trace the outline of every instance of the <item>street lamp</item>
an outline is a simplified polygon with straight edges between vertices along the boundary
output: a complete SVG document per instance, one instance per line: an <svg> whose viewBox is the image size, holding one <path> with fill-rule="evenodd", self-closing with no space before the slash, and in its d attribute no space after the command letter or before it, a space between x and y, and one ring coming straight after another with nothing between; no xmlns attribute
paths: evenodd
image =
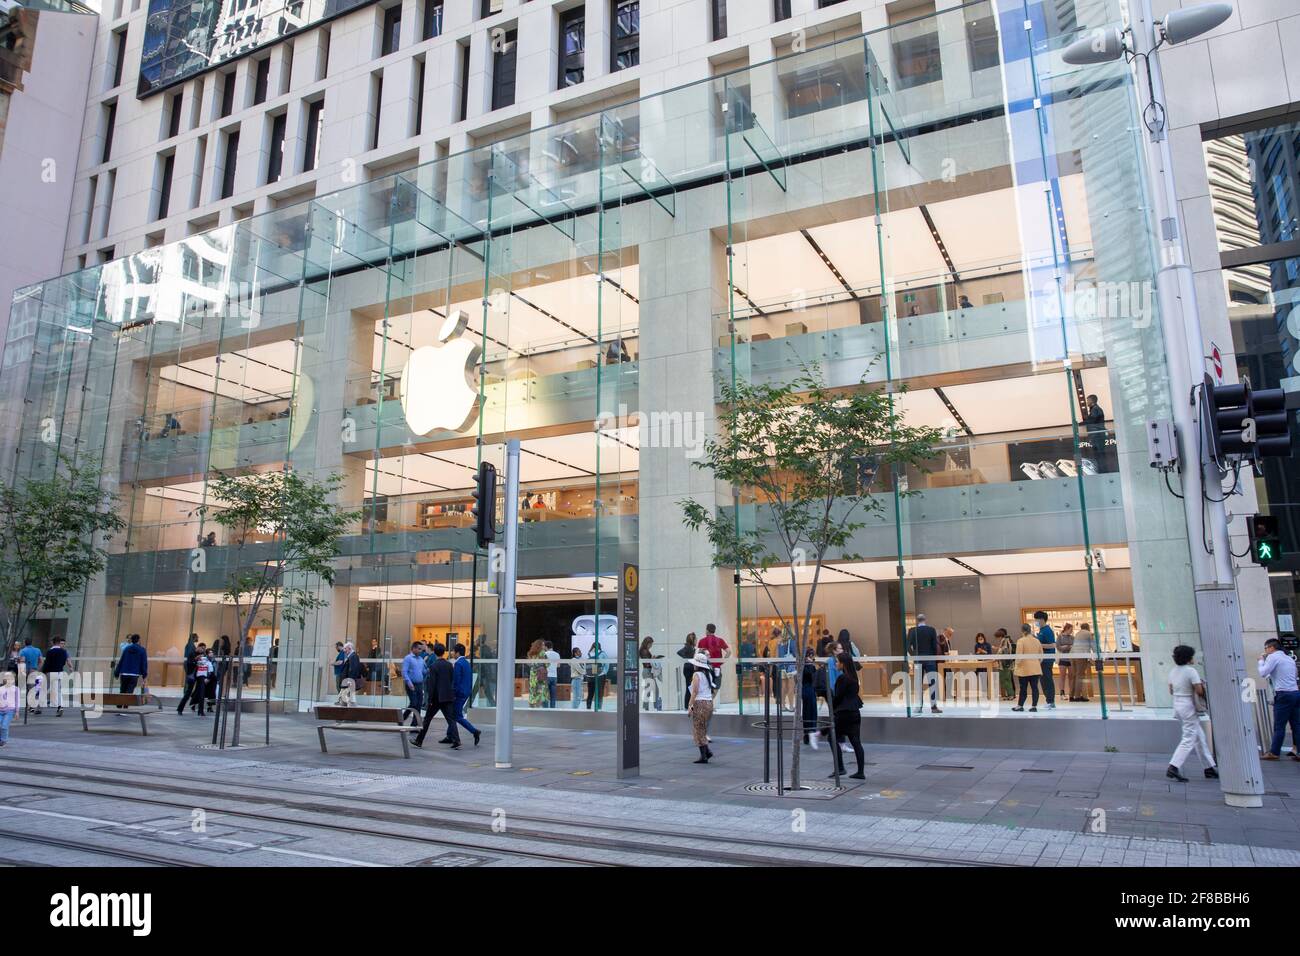
<svg viewBox="0 0 1300 956"><path fill-rule="evenodd" d="M1116 61L1122 56L1129 62L1141 59L1145 68L1149 101L1143 112L1143 119L1154 140L1163 136L1165 124L1165 107L1156 94L1151 56L1166 43L1177 44L1203 35L1221 24L1231 16L1233 9L1229 3L1211 3L1195 7L1173 11L1152 26L1153 40L1149 50L1134 49L1132 31L1114 26L1097 29L1066 47L1061 54L1064 62L1071 65L1090 65Z"/></svg>
<svg viewBox="0 0 1300 956"><path fill-rule="evenodd" d="M1263 783L1255 734L1253 705L1241 691L1246 682L1242 626L1222 483L1224 477L1216 462L1203 455L1197 390L1205 388L1205 341L1200 322L1195 284L1185 254L1166 125L1163 79L1157 51L1166 44L1176 44L1203 35L1228 19L1233 11L1229 3L1212 3L1172 12L1157 22L1152 13L1150 0L1138 0L1132 26L1099 28L1065 48L1061 56L1067 64L1083 66L1124 60L1131 65L1140 59L1146 81L1142 117L1149 134L1143 153L1148 164L1159 244L1159 267L1155 277L1167 357L1173 419L1181 444L1177 463L1182 475L1184 512L1191 545L1189 552L1209 705L1214 720L1222 791L1227 804L1238 807L1262 807Z"/></svg>

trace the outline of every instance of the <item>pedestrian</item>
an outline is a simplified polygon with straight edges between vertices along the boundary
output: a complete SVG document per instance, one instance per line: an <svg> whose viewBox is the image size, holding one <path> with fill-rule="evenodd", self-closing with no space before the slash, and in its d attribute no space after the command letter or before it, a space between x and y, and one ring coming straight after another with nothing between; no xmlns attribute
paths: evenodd
<svg viewBox="0 0 1300 956"><path fill-rule="evenodd" d="M583 653L580 647L575 646L572 650L569 664L570 704L571 709L580 709L582 705L584 678L586 668L583 662Z"/></svg>
<svg viewBox="0 0 1300 956"><path fill-rule="evenodd" d="M1074 625L1068 622L1062 625L1061 631L1056 640L1056 650L1060 657L1058 664L1060 680L1059 685L1059 691L1062 699L1069 701L1074 699L1074 662L1063 656L1072 653L1074 642Z"/></svg>
<svg viewBox="0 0 1300 956"><path fill-rule="evenodd" d="M40 666L43 659L40 649L34 646L31 637L26 637L22 648L18 655L21 669L25 676L24 683L31 690L36 691L28 697L36 702L36 706L30 711L35 714L41 714L40 702L42 698L42 680Z"/></svg>
<svg viewBox="0 0 1300 956"><path fill-rule="evenodd" d="M197 633L191 633L183 649L183 659L184 663L187 667L195 653L199 640Z"/></svg>
<svg viewBox="0 0 1300 956"><path fill-rule="evenodd" d="M8 742L10 726L19 708L19 691L11 671L0 672L0 747L5 746Z"/></svg>
<svg viewBox="0 0 1300 956"><path fill-rule="evenodd" d="M343 664L346 659L347 655L345 651L343 642L336 642L335 646L336 654L333 665L336 687L336 692L341 692L342 687L341 683L342 677Z"/></svg>
<svg viewBox="0 0 1300 956"><path fill-rule="evenodd" d="M695 655L697 639L695 632L689 632L686 637L684 646L675 653L684 660L682 668L684 687L684 710L689 711L690 697L690 691L693 669L693 660Z"/></svg>
<svg viewBox="0 0 1300 956"><path fill-rule="evenodd" d="M1181 771L1186 758L1195 751L1199 753L1204 764L1204 775L1208 778L1218 778L1219 774L1200 722L1197 700L1205 701L1205 685L1200 675L1193 665L1194 649L1186 645L1178 645L1173 650L1174 666L1168 674L1169 687L1173 700L1174 715L1181 723L1181 739L1171 758L1166 774L1168 778L1182 782L1189 782Z"/></svg>
<svg viewBox="0 0 1300 956"><path fill-rule="evenodd" d="M652 703L655 711L662 711L662 700L660 686L660 676L662 672L662 665L654 663L642 663L642 679L641 702L643 710L650 711ZM638 658L644 662L651 662L661 659L662 656L653 654L652 647L654 642L652 637L647 636L643 640L638 651Z"/></svg>
<svg viewBox="0 0 1300 956"><path fill-rule="evenodd" d="M555 651L552 640L544 640L544 656L547 661L547 670L546 674L547 686L547 707L554 709L557 704L557 693L559 678L559 665L561 661L561 655Z"/></svg>
<svg viewBox="0 0 1300 956"><path fill-rule="evenodd" d="M1042 610L1035 612L1034 619L1038 626L1037 639L1041 645L1043 656L1041 666L1042 684L1047 710L1055 710L1055 686L1053 674L1054 661L1056 650L1056 638L1055 633L1048 622L1048 614Z"/></svg>
<svg viewBox="0 0 1300 956"><path fill-rule="evenodd" d="M592 710L594 701L594 711L602 710L604 687L608 668L606 664L602 648L597 640L592 646L588 653L588 659L586 681L586 709Z"/></svg>
<svg viewBox="0 0 1300 956"><path fill-rule="evenodd" d="M254 645L251 636L246 636L244 641L242 650L243 662L242 672L240 676L242 686L246 688L250 683L253 666L252 660L254 651Z"/></svg>
<svg viewBox="0 0 1300 956"><path fill-rule="evenodd" d="M383 680L385 669L382 659L383 654L378 638L373 638L368 651L367 680L373 685L370 689L371 693L383 694Z"/></svg>
<svg viewBox="0 0 1300 956"><path fill-rule="evenodd" d="M184 664L184 683L183 694L177 707L177 714L183 716L184 709L187 703L191 703L191 709L194 709L194 702L198 701L195 694L197 662L200 655L206 653L206 645L199 643L189 649Z"/></svg>
<svg viewBox="0 0 1300 956"><path fill-rule="evenodd" d="M450 749L459 750L461 745L454 709L455 698L454 677L454 667L446 658L446 647L440 643L434 643L432 650L434 659L426 671L426 694L427 704L422 728L412 743L417 747L422 747L432 721L437 714L442 714L447 723L447 734L438 742L452 745ZM535 641L534 645L540 645L541 641Z"/></svg>
<svg viewBox="0 0 1300 956"><path fill-rule="evenodd" d="M927 686L929 691L930 711L935 714L942 712L937 703L938 662L934 658L939 657L939 643L938 634L934 627L928 624L926 614L917 614L916 625L908 631L907 638L908 651L915 657L932 659L919 661L921 673L921 706L923 707Z"/></svg>
<svg viewBox="0 0 1300 956"><path fill-rule="evenodd" d="M425 647L423 641L414 641L410 647L409 653L403 658L401 670L403 682L408 696L408 712L418 719L424 707L423 693L426 677L426 666L422 653Z"/></svg>
<svg viewBox="0 0 1300 956"><path fill-rule="evenodd" d="M532 642L526 655L529 660L541 661L542 663L528 665L528 702L530 708L546 708L548 700L547 668L545 662L545 641L538 639Z"/></svg>
<svg viewBox="0 0 1300 956"><path fill-rule="evenodd" d="M496 650L490 646L485 635L480 633L475 639L474 652L477 686L471 696L471 704L481 696L488 707L496 707L497 663L492 657Z"/></svg>
<svg viewBox="0 0 1300 956"><path fill-rule="evenodd" d="M1001 700L1012 700L1015 696L1014 660L1009 656L1015 653L1015 646L1005 628L997 628L994 633L994 653L999 656L1000 680Z"/></svg>
<svg viewBox="0 0 1300 956"><path fill-rule="evenodd" d="M476 748L479 744L482 734L466 717L464 712L472 687L472 670L464 643L457 643L452 650L453 656L453 710L455 723L465 728L472 735Z"/></svg>
<svg viewBox="0 0 1300 956"><path fill-rule="evenodd" d="M69 660L69 656L65 646L66 642L65 638L55 637L52 646L42 662L42 671L46 679L46 694L55 701L56 716L62 716L63 709L65 673Z"/></svg>
<svg viewBox="0 0 1300 956"><path fill-rule="evenodd" d="M195 657L195 678L193 688L193 701L197 708L197 716L202 717L206 716L205 707L209 692L210 685L215 683L215 666L205 645L200 645Z"/></svg>
<svg viewBox="0 0 1300 956"><path fill-rule="evenodd" d="M698 648L707 652L714 675L713 685L716 690L721 687L722 679L722 666L729 653L729 644L716 633L716 625L709 623L706 627L706 635L698 643Z"/></svg>
<svg viewBox="0 0 1300 956"><path fill-rule="evenodd" d="M1292 733L1292 748L1289 755L1295 760L1300 760L1300 690L1297 686L1297 668L1295 660L1282 650L1280 641L1276 638L1269 638L1265 643L1265 649L1258 662L1258 671L1260 678L1270 680L1274 694L1274 723L1272 739L1268 752L1263 755L1263 760L1279 760L1288 724Z"/></svg>
<svg viewBox="0 0 1300 956"><path fill-rule="evenodd" d="M1086 412L1084 418L1088 443L1091 447L1094 462L1098 472L1109 472L1109 453L1107 447L1106 413L1099 404L1098 396L1094 394L1086 395Z"/></svg>
<svg viewBox="0 0 1300 956"><path fill-rule="evenodd" d="M336 701L336 705L347 706L355 706L357 689L364 676L365 670L352 642L346 641L340 646L343 657L342 663L337 665L339 674L339 693Z"/></svg>
<svg viewBox="0 0 1300 956"><path fill-rule="evenodd" d="M1073 636L1073 653L1077 655L1087 655L1086 658L1077 656L1072 665L1072 689L1073 695L1070 699L1075 702L1090 702L1092 693L1092 676L1096 667L1095 657L1097 648L1090 625L1083 622Z"/></svg>
<svg viewBox="0 0 1300 956"><path fill-rule="evenodd" d="M693 669L691 677L690 703L688 709L691 721L694 742L699 751L699 758L694 762L698 764L707 764L714 755L709 746L708 725L714 709L714 680L709 652L702 647L697 650L693 663Z"/></svg>
<svg viewBox="0 0 1300 956"><path fill-rule="evenodd" d="M790 662L781 665L783 686L782 687L782 707L793 714L795 698L801 693L800 684L797 678L801 669L797 665L797 641L795 635L788 626L784 633L784 639L778 646L778 655L782 660Z"/></svg>
<svg viewBox="0 0 1300 956"><path fill-rule="evenodd" d="M860 686L857 674L858 666L847 651L841 651L838 658L839 674L832 691L833 717L837 739L850 744L857 763L856 773L850 775L850 779L865 779L864 768L864 752L861 741L861 709L863 705L860 695ZM834 754L839 776L845 773L842 748L836 748Z"/></svg>
<svg viewBox="0 0 1300 956"><path fill-rule="evenodd" d="M814 750L818 749L818 709L816 687L816 682L819 670L815 656L814 649L810 647L805 650L804 664L801 670L801 699L804 742Z"/></svg>
<svg viewBox="0 0 1300 956"><path fill-rule="evenodd" d="M1023 712L1027 691L1032 689L1032 704L1029 712L1036 712L1039 696L1039 682L1042 677L1042 669L1038 658L1042 653L1042 645L1034 635L1032 627L1025 623L1022 627L1022 634L1016 645L1015 652L1017 656L1015 663L1014 672L1020 683L1018 703L1012 710L1016 712Z"/></svg>
<svg viewBox="0 0 1300 956"><path fill-rule="evenodd" d="M119 692L123 694L134 694L141 679L147 679L148 671L148 659L146 650L140 643L140 634L131 634L127 643L121 652L114 673L120 680Z"/></svg>

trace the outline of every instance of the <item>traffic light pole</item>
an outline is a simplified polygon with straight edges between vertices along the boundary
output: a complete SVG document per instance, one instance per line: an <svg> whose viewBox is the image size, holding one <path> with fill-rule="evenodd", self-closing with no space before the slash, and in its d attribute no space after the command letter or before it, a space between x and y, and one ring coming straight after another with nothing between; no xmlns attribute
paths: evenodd
<svg viewBox="0 0 1300 956"><path fill-rule="evenodd" d="M504 571L499 599L499 606L495 756L495 768L508 770L512 765L512 736L515 675L517 611L516 594L520 448L519 439L509 439L506 448L506 472L504 502Z"/></svg>
<svg viewBox="0 0 1300 956"><path fill-rule="evenodd" d="M1193 387L1202 381L1205 367L1204 342L1191 270L1186 260L1168 140L1162 118L1159 128L1146 138L1145 147L1160 234L1157 294L1168 359L1174 421L1181 440L1182 481L1201 648L1224 802L1235 807L1262 807L1263 783L1254 724L1252 696L1244 693L1246 677L1242 630L1222 482L1217 465L1200 453L1204 445ZM1132 34L1139 54L1148 54L1152 98L1159 104L1166 102L1159 59L1152 51L1156 27L1149 0L1141 0ZM1145 94L1145 84L1138 82L1138 89Z"/></svg>

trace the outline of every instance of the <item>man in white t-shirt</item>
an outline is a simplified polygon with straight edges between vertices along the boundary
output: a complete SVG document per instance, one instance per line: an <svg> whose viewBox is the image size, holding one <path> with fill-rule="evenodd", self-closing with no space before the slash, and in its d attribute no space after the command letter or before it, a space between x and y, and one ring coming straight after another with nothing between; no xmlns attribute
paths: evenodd
<svg viewBox="0 0 1300 956"><path fill-rule="evenodd" d="M546 640L544 644L545 650L544 655L547 661L548 706L553 709L557 704L557 690L558 670L561 659L561 655L554 650L552 641Z"/></svg>
<svg viewBox="0 0 1300 956"><path fill-rule="evenodd" d="M1189 782L1180 770L1186 758L1194 751L1199 752L1205 766L1204 775L1208 778L1218 778L1216 765L1202 729L1196 704L1197 697L1204 700L1206 695L1203 681L1198 671L1192 666L1195 650L1187 645L1179 645L1173 649L1174 666L1168 674L1169 687L1173 700L1175 717L1182 723L1182 736L1167 769L1167 777L1182 782Z"/></svg>

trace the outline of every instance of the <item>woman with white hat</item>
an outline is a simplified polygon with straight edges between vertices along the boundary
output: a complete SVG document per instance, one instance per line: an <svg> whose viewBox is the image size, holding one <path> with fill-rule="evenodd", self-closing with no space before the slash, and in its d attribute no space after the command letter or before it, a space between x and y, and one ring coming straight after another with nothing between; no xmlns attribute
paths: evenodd
<svg viewBox="0 0 1300 956"><path fill-rule="evenodd" d="M702 649L697 651L693 660L694 670L691 679L689 713L691 719L694 742L699 749L700 757L694 763L707 764L713 754L708 745L709 741L707 734L708 724L713 712L714 700L714 691L711 662L707 651Z"/></svg>

